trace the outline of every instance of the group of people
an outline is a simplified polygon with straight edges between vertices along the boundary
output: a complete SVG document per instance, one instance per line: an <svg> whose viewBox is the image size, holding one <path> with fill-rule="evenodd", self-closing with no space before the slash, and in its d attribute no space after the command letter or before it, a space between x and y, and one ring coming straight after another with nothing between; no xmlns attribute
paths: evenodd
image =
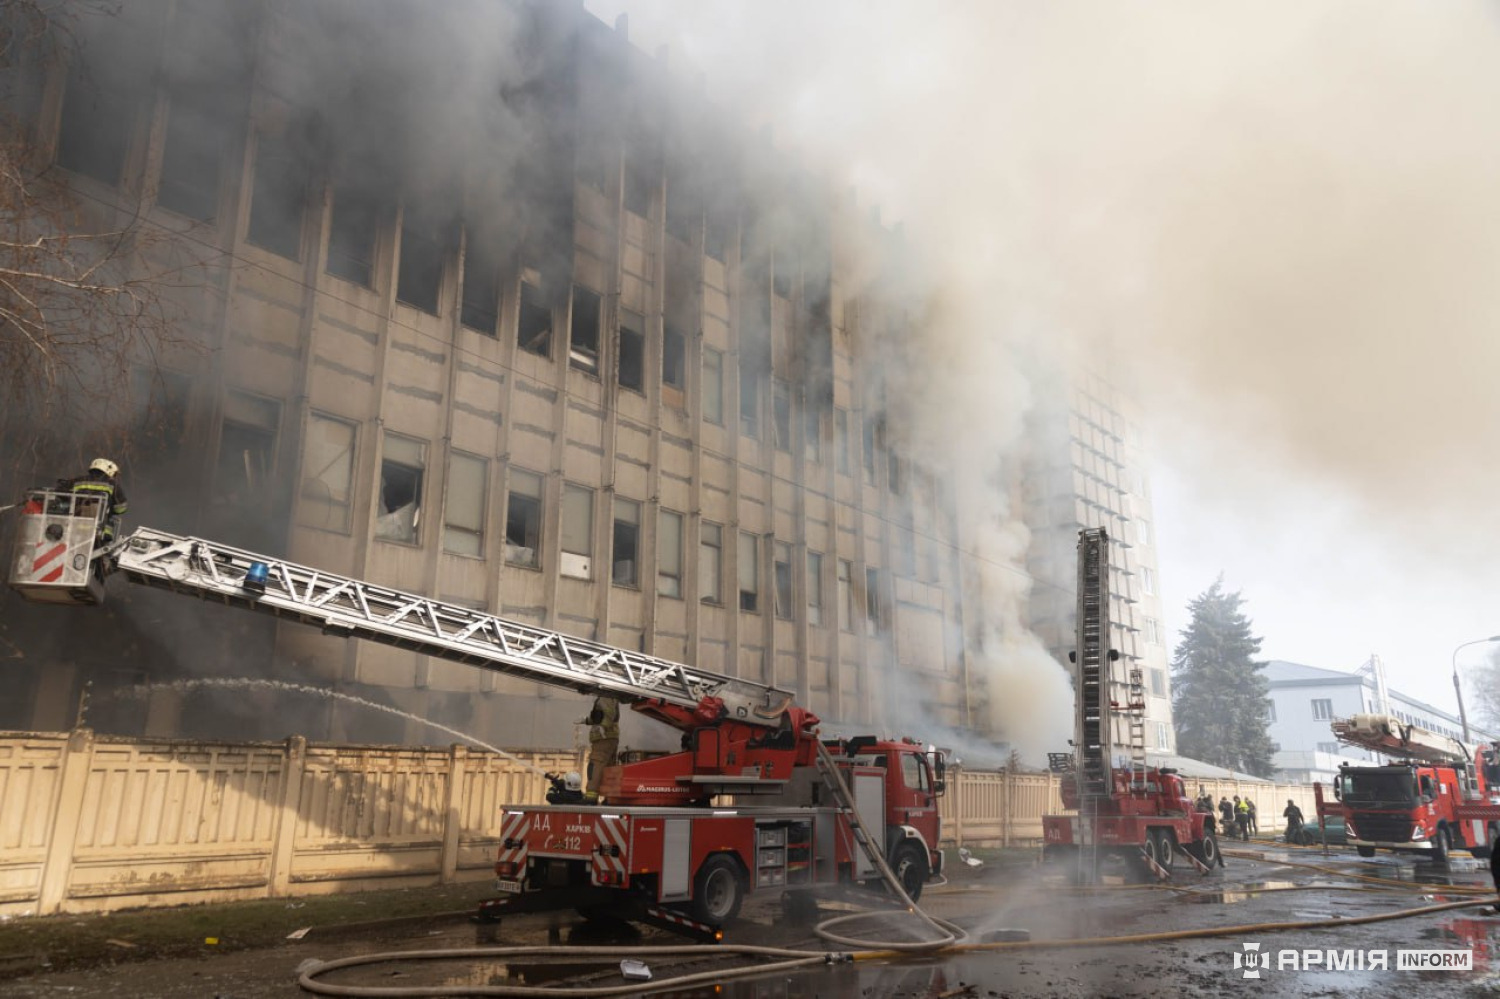
<svg viewBox="0 0 1500 999"><path fill-rule="evenodd" d="M1253 800L1235 795L1232 801L1227 797L1222 797L1216 807L1211 795L1201 790L1194 803L1196 811L1208 814L1219 813L1221 834L1247 841L1251 835L1258 834L1257 821L1257 808ZM1294 843L1300 840L1304 823L1303 813L1293 799L1288 799L1283 815L1286 820L1285 842Z"/></svg>
<svg viewBox="0 0 1500 999"><path fill-rule="evenodd" d="M1212 815L1216 810L1219 814L1221 834L1247 841L1252 834L1257 834L1257 811L1254 801L1235 795L1232 801L1227 797L1222 797L1216 808L1210 794L1202 792L1195 801L1195 810Z"/></svg>

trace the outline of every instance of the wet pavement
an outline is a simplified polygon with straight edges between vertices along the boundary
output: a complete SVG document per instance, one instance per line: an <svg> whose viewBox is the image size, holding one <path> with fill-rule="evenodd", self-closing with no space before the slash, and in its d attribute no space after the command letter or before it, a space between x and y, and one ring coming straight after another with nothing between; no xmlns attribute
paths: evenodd
<svg viewBox="0 0 1500 999"><path fill-rule="evenodd" d="M1222 938L1160 940L1073 949L1015 949L954 953L897 962L874 960L730 980L670 994L757 999L976 996L1156 996L1247 995L1294 996L1474 996L1500 994L1500 918L1470 908L1364 925L1337 925L1354 917L1471 898L1464 889L1488 889L1488 871L1471 862L1451 872L1419 868L1410 861L1386 856L1366 860L1347 854L1251 845L1259 859L1229 857L1227 867L1206 877L1179 870L1171 886L1126 883L1076 887L1065 873L1042 867L993 867L955 872L955 882L924 894L923 908L965 928L974 940L1022 927L1037 941L1245 926ZM359 938L311 936L276 947L210 957L135 962L106 969L40 974L0 983L0 997L93 999L106 996L217 997L237 999L307 996L295 983L295 968L309 959L326 960L379 952L474 947L476 927L451 919ZM342 985L415 989L509 984L595 986L620 982L619 962L639 946L681 944L668 934L605 922L585 922L570 913L511 918L501 928L495 946L603 946L612 952L597 965L560 952L556 961L534 955L508 963L493 957L386 963L331 972L325 981ZM726 939L730 942L823 951L808 922L789 919L775 897L751 900ZM718 975L758 959L720 956L706 947L691 960L644 958L656 980L707 970ZM1397 950L1471 950L1473 971L1394 971ZM851 935L878 937L897 933L887 917L847 928ZM1330 921L1330 926L1273 932L1254 926L1285 921ZM666 995L657 984L643 983L640 995ZM1390 969L1373 966L1376 951L1386 951ZM1286 950L1296 950L1297 970L1286 964ZM824 905L823 917L845 906Z"/></svg>

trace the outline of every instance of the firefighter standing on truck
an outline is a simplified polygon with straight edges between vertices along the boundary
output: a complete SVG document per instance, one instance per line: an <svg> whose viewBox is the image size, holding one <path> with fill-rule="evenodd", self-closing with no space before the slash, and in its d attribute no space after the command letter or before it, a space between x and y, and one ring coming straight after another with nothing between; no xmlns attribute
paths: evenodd
<svg viewBox="0 0 1500 999"><path fill-rule="evenodd" d="M584 720L591 726L589 734L590 749L587 764L587 794L596 797L600 789L604 769L615 764L619 741L619 700L607 695L599 695L595 700L592 710Z"/></svg>
<svg viewBox="0 0 1500 999"><path fill-rule="evenodd" d="M119 466L107 458L97 458L91 464L87 473L83 476L67 481L65 490L76 494L100 496L102 504L98 540L105 544L112 542L118 532L122 515L127 512L128 506L124 490L119 481Z"/></svg>

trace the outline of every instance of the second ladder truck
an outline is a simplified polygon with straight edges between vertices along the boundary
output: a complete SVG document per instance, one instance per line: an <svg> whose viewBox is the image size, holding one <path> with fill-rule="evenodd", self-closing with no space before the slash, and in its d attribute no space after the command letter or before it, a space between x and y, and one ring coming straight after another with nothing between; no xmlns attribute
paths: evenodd
<svg viewBox="0 0 1500 999"><path fill-rule="evenodd" d="M818 717L774 685L729 676L488 615L483 612L203 540L142 528L106 547L95 538L95 511L80 509L72 496L39 490L26 503L9 583L22 595L37 602L96 604L104 600L101 566L136 583L298 621L334 635L369 640L587 694L608 695L681 732L682 751L608 768L604 776L602 804L585 803L557 777L547 806L504 806L496 871L501 897L482 906L481 916L493 922L506 913L571 908L586 914L630 918L712 939L751 894L897 880L911 899L944 870L938 800L945 790L944 754L921 743L868 736L822 741Z"/></svg>
<svg viewBox="0 0 1500 999"><path fill-rule="evenodd" d="M1078 543L1078 571L1075 649L1069 656L1074 667L1075 729L1072 752L1048 754L1052 770L1061 775L1061 801L1075 814L1043 816L1044 859L1077 864L1083 878L1094 878L1102 861L1115 857L1138 863L1158 877L1167 877L1179 859L1203 873L1222 863L1212 814L1197 812L1175 770L1147 766L1144 745L1144 687L1140 668L1131 668L1127 683L1118 682L1114 676L1119 655L1111 646L1109 538L1105 528L1082 529ZM1118 765L1113 753L1122 744L1129 749L1129 761ZM1117 719L1126 729L1123 739L1116 736Z"/></svg>
<svg viewBox="0 0 1500 999"><path fill-rule="evenodd" d="M1488 857L1500 838L1500 746L1490 743L1479 745L1472 754L1459 740L1412 725L1386 714L1359 714L1331 723L1338 741L1385 756L1390 762L1383 765L1342 765L1333 785L1333 801L1326 800L1321 783L1314 786L1319 819L1333 814L1344 818L1347 838L1362 857L1371 857L1377 849L1419 853L1435 863L1444 863L1453 849L1464 849L1479 857Z"/></svg>

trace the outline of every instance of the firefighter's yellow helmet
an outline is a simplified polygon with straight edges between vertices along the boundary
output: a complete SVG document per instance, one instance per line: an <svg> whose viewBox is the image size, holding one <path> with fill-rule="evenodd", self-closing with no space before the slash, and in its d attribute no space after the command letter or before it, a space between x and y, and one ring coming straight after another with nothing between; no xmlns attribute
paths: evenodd
<svg viewBox="0 0 1500 999"><path fill-rule="evenodd" d="M118 465L114 462L106 458L101 457L94 460L90 466L90 471L99 471L107 476L112 478L118 475L119 471Z"/></svg>

